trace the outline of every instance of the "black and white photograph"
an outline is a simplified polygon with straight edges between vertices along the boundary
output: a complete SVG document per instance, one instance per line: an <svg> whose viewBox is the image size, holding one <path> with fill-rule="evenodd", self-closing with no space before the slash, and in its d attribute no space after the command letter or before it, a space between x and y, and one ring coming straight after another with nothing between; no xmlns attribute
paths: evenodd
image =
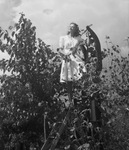
<svg viewBox="0 0 129 150"><path fill-rule="evenodd" d="M38 0L0 0L0 150L129 150L129 0Z"/></svg>

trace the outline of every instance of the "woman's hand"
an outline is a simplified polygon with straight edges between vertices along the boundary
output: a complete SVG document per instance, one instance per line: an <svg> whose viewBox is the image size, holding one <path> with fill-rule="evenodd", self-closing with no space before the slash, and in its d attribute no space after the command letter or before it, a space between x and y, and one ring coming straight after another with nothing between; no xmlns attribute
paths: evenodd
<svg viewBox="0 0 129 150"><path fill-rule="evenodd" d="M77 53L78 46L83 45L84 45L84 41L78 41L78 43L74 46L76 47L73 47L69 50L71 50L73 55L75 55L76 51Z"/></svg>
<svg viewBox="0 0 129 150"><path fill-rule="evenodd" d="M74 56L77 51L77 47L73 47L74 48L71 48L72 53Z"/></svg>

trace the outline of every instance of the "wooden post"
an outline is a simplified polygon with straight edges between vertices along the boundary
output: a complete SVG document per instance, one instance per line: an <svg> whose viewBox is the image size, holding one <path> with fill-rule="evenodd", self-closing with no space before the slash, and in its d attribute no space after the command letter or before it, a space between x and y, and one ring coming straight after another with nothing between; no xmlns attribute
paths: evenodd
<svg viewBox="0 0 129 150"><path fill-rule="evenodd" d="M91 101L91 119L92 121L96 121L96 111L95 100L93 98Z"/></svg>
<svg viewBox="0 0 129 150"><path fill-rule="evenodd" d="M44 115L44 142L46 142L46 120L47 112L45 112Z"/></svg>
<svg viewBox="0 0 129 150"><path fill-rule="evenodd" d="M55 139L52 141L52 146L51 144L50 150L54 150L59 140L61 135L63 132L69 118L70 112L70 107L69 109L66 116L65 117L61 126L59 130L56 135Z"/></svg>

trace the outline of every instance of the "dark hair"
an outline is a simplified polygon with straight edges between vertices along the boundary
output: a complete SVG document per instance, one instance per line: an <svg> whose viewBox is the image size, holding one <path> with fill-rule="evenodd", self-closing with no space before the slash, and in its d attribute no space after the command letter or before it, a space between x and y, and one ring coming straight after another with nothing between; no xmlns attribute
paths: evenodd
<svg viewBox="0 0 129 150"><path fill-rule="evenodd" d="M77 24L73 22L71 22L70 25L72 24L79 28Z"/></svg>
<svg viewBox="0 0 129 150"><path fill-rule="evenodd" d="M76 31L73 36L74 37L76 37L80 35L80 32L79 27L76 23L72 22L69 24L72 25L72 24L76 27ZM67 33L68 34L70 34L70 27Z"/></svg>

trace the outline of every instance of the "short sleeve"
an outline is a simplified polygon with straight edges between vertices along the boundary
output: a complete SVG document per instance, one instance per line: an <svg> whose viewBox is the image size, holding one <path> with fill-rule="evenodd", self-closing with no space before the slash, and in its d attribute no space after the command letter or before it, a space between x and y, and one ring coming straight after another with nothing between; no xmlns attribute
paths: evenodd
<svg viewBox="0 0 129 150"><path fill-rule="evenodd" d="M61 37L59 39L59 48L64 48L64 39L65 38Z"/></svg>

